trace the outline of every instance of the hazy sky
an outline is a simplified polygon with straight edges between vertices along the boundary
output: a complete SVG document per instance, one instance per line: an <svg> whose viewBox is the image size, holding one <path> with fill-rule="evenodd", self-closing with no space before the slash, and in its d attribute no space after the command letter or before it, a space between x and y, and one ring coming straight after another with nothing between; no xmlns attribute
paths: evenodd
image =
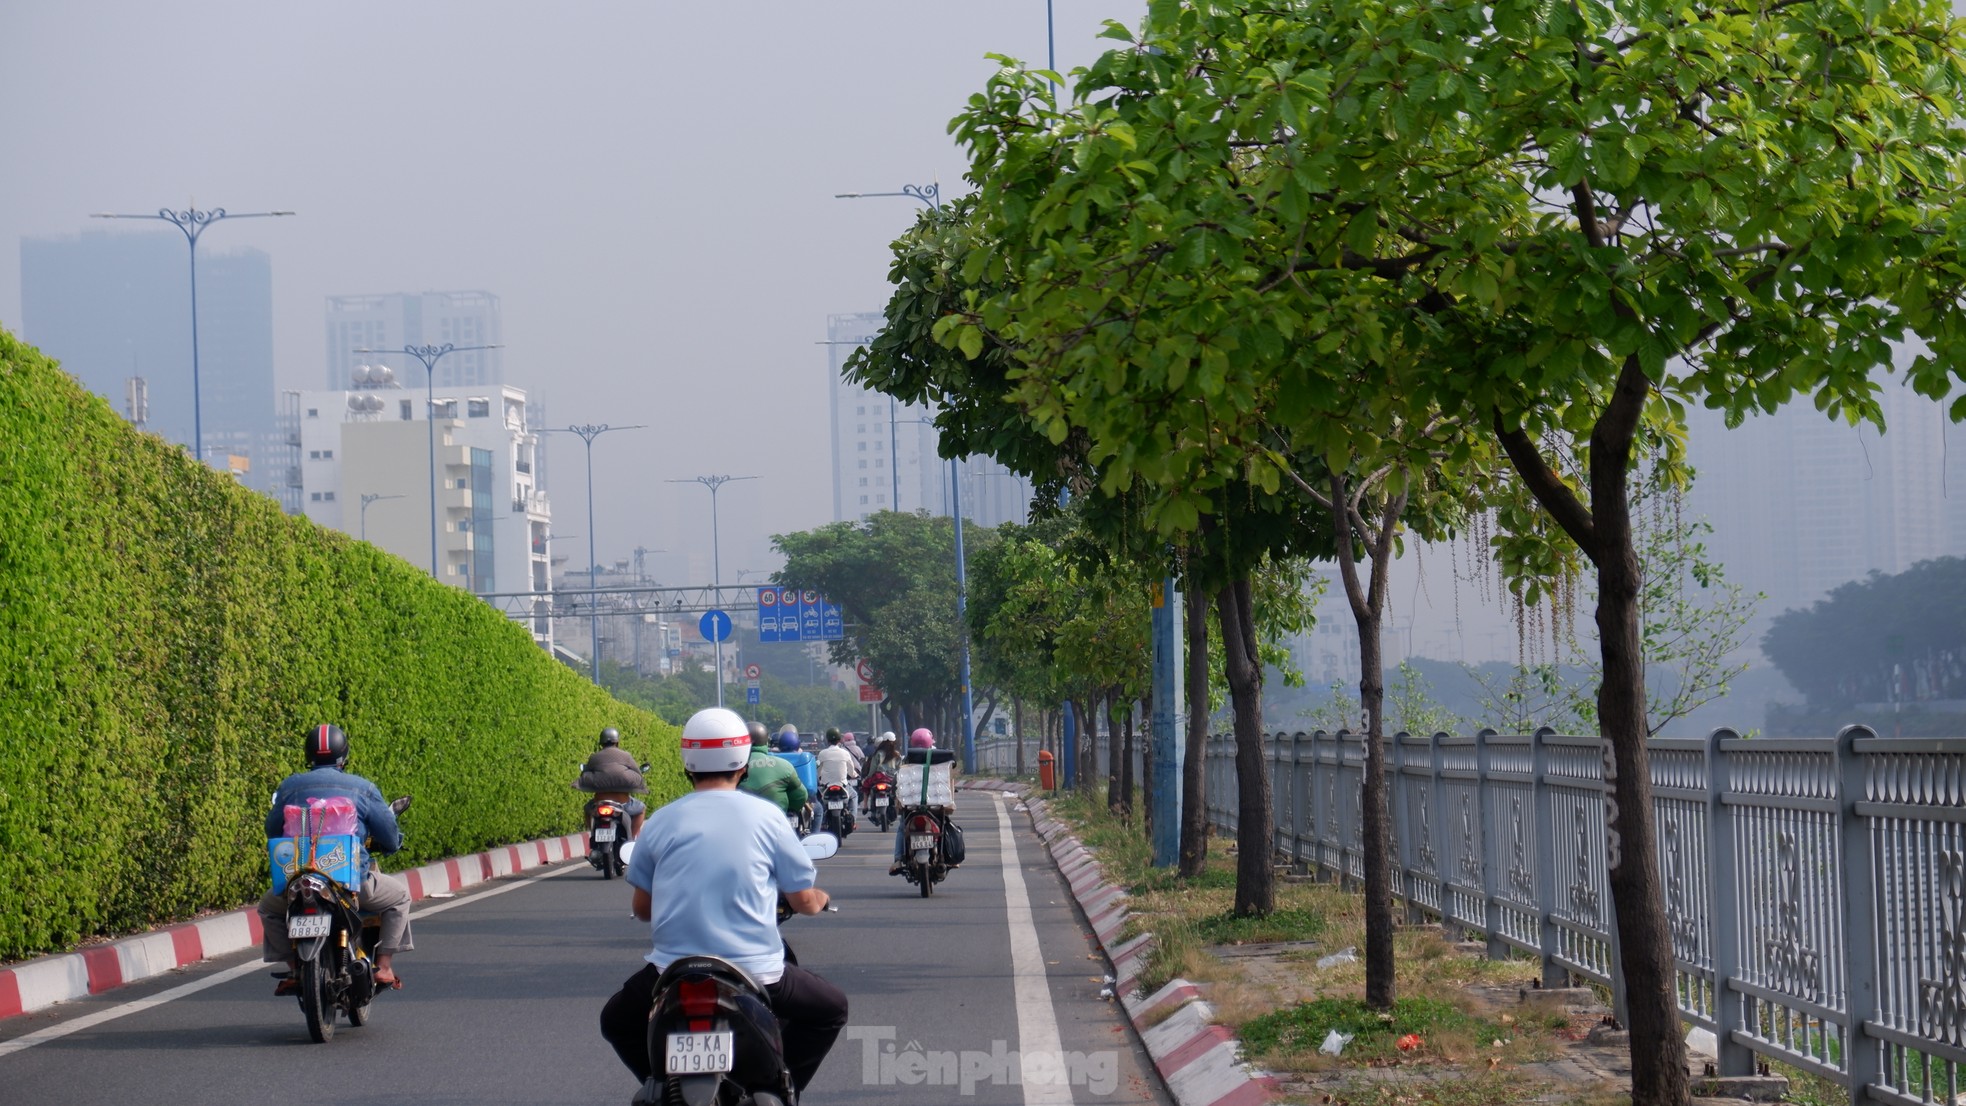
<svg viewBox="0 0 1966 1106"><path fill-rule="evenodd" d="M200 249L253 245L273 256L276 366L280 387L318 388L324 361L324 296L373 292L484 289L502 296L507 379L542 393L552 421L650 424L596 443L599 552L612 561L638 544L671 552L652 561L666 582L688 583L687 550L708 583L709 494L662 480L716 472L761 476L720 492L724 577L764 566L767 535L831 521L825 317L884 305L887 246L919 210L909 199L833 200L833 194L939 180L947 197L962 193L965 161L945 126L994 69L989 52L1044 62L1045 0L764 0L682 3L359 0L329 4L8 0L0 15L0 325L20 329L19 238L91 230L90 211L150 212L167 205L298 211L298 218L225 224L210 231ZM1088 64L1109 42L1095 37L1105 18L1138 25L1142 0L1053 0L1059 67ZM586 518L578 441L554 443L555 530L585 534Z"/></svg>

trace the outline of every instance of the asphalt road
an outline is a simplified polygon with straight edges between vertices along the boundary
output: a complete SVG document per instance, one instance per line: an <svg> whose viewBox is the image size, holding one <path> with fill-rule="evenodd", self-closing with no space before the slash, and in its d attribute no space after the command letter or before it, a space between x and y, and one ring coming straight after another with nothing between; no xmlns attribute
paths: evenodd
<svg viewBox="0 0 1966 1106"><path fill-rule="evenodd" d="M269 967L242 953L80 1002L0 1022L0 1102L12 1106L156 1102L251 1106L298 1097L325 1103L622 1104L635 1085L596 1032L599 1006L638 966L647 945L645 926L628 917L626 887L578 863L488 884L451 900L425 901L413 915L416 950L397 961L407 986L376 1000L368 1027L340 1025L331 1043L312 1043L293 999L273 999ZM892 838L865 827L819 868L841 912L787 922L786 934L803 964L839 984L852 1002L851 1024L804 1098L806 1103L918 1103L1166 1105L1168 1100L1115 1004L1099 997L1106 968L1025 816L991 794L965 792L957 815L967 834L968 860L925 901L900 878L886 876ZM1021 1083L1016 1072L1060 1069L1065 1084Z"/></svg>

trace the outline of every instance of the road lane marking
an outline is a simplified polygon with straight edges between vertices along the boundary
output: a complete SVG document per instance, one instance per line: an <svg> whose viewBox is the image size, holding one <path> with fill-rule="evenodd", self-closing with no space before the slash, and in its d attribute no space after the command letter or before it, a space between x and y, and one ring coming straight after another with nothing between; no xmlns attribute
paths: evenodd
<svg viewBox="0 0 1966 1106"><path fill-rule="evenodd" d="M268 962L256 959L168 989L151 996L85 1015L0 1043L0 1058L118 1019L147 1010L257 971L268 970ZM535 876L490 887L442 904L410 911L413 920L498 895L579 869L579 865L569 864L564 867Z"/></svg>
<svg viewBox="0 0 1966 1106"><path fill-rule="evenodd" d="M1000 862L1003 872L1021 1056L1027 1059L1021 1085L1026 1106L1070 1106L1073 1100L1044 959L1020 863L1012 824L1001 794L996 809L1000 841ZM1032 1072L1028 1057L1050 1057L1050 1072ZM1033 1081L1032 1074L1053 1076Z"/></svg>

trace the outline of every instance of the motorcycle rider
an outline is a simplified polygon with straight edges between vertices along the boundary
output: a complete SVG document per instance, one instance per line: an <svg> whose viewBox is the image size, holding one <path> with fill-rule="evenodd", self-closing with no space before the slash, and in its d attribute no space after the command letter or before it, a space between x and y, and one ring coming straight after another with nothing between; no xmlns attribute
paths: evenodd
<svg viewBox="0 0 1966 1106"><path fill-rule="evenodd" d="M823 797L827 788L834 784L840 784L853 789L860 774L859 765L844 745L842 735L836 730L828 730L825 740L825 747L816 757L816 770L819 793ZM842 822L851 818L850 808L846 817Z"/></svg>
<svg viewBox="0 0 1966 1106"><path fill-rule="evenodd" d="M903 761L893 731L885 731L871 756L862 776L859 788L863 813L868 813L868 801L877 776L885 775L891 787L898 779L898 770Z"/></svg>
<svg viewBox="0 0 1966 1106"><path fill-rule="evenodd" d="M646 792L647 787L639 765L632 754L620 747L620 737L617 729L610 726L601 731L598 749L584 764L574 789L594 794L595 799L588 804L588 828L592 829L592 813L595 801L609 799L621 803L631 820L629 837L638 835L646 810L646 804L632 795Z"/></svg>
<svg viewBox="0 0 1966 1106"><path fill-rule="evenodd" d="M806 806L809 793L794 769L780 758L771 755L768 750L769 732L762 722L753 721L748 725L751 747L746 773L739 785L741 790L757 795L776 805L787 815L797 815Z"/></svg>
<svg viewBox="0 0 1966 1106"><path fill-rule="evenodd" d="M662 968L683 956L710 955L732 962L764 986L781 1031L785 1060L797 1091L803 1091L848 1020L848 999L835 985L787 960L775 917L780 894L798 914L817 914L827 906L829 895L815 886L815 867L782 817L736 793L748 765L746 723L732 711L713 707L696 713L683 728L681 758L694 790L651 814L627 871L635 917L651 922L652 945L644 965L607 1001L601 1013L601 1033L645 1088L636 1101L653 1100L646 1028Z"/></svg>
<svg viewBox="0 0 1966 1106"><path fill-rule="evenodd" d="M410 896L407 884L400 878L379 872L373 855L394 853L402 847L402 837L394 812L374 783L344 770L350 744L344 732L334 724L320 724L307 731L305 750L310 769L284 777L277 788L264 826L269 839L285 836L284 808L289 805L305 805L309 799L342 798L353 800L371 855L367 871L356 896L361 913L380 916L381 930L376 952L374 980L378 987L402 988L402 981L391 967L395 953L413 949L409 918ZM269 891L257 904L263 931L263 960L287 965L289 973L276 984L276 996L293 995L300 987L294 972L299 968L285 924L286 897Z"/></svg>
<svg viewBox="0 0 1966 1106"><path fill-rule="evenodd" d="M807 791L814 794L819 790L814 754L801 750L801 739L796 729L789 723L782 728L773 754L793 767Z"/></svg>
<svg viewBox="0 0 1966 1106"><path fill-rule="evenodd" d="M852 757L857 772L864 768L865 757L851 732L842 732L836 727L829 727L825 732L825 745L829 747L837 743ZM823 756L824 749L820 752Z"/></svg>
<svg viewBox="0 0 1966 1106"><path fill-rule="evenodd" d="M899 792L905 797L908 793L908 783L905 774L911 766L919 773L922 765L929 764L936 747L932 732L924 727L913 730L909 740L909 752L896 774L900 781ZM906 853L907 819L897 819L893 863L889 871L890 876L898 873L902 870ZM953 815L954 806L937 805L924 807L946 825ZM921 804L906 803L907 807ZM959 865L949 864L951 870Z"/></svg>

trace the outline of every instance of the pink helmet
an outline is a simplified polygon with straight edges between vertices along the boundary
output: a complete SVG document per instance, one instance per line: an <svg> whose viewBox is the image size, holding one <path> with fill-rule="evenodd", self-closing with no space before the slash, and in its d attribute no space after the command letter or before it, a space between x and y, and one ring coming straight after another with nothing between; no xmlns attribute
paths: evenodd
<svg viewBox="0 0 1966 1106"><path fill-rule="evenodd" d="M908 746L912 749L933 749L935 745L934 737L928 728L917 728L911 733Z"/></svg>

